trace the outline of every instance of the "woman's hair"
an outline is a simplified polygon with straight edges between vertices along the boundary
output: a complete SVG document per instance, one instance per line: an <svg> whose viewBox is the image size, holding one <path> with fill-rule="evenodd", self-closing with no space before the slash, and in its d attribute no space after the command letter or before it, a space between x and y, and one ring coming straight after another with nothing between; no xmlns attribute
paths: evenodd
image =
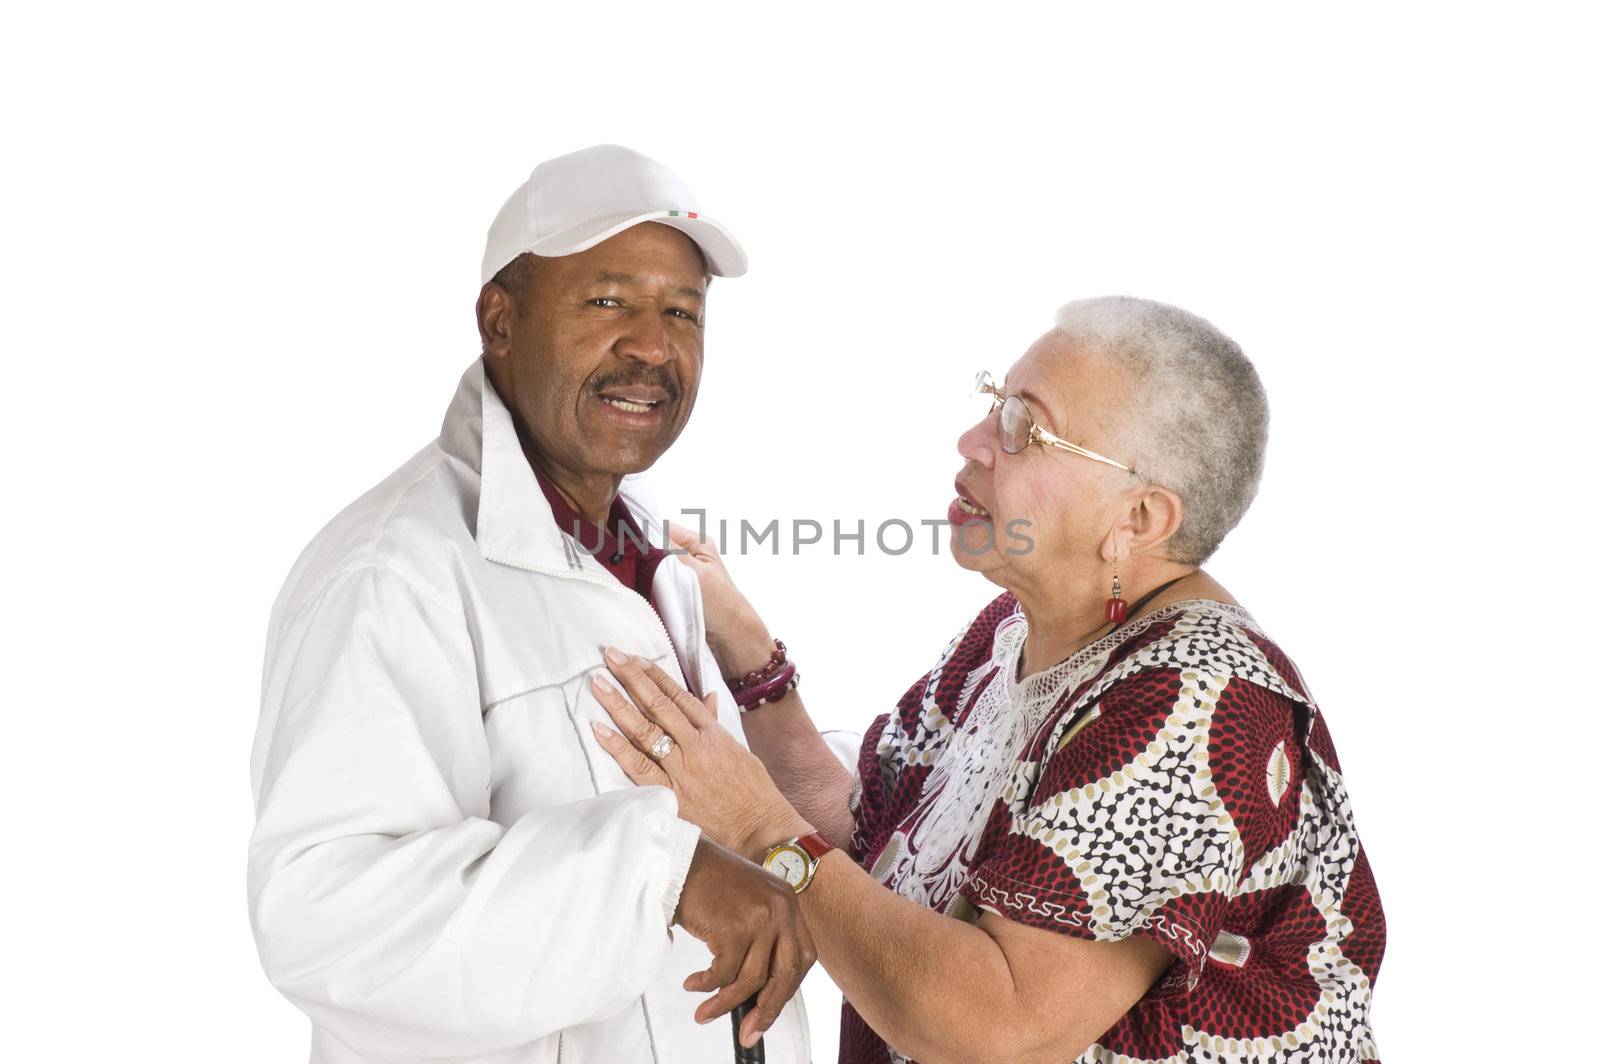
<svg viewBox="0 0 1600 1064"><path fill-rule="evenodd" d="M1070 302L1057 311L1056 328L1066 337L1112 359L1127 373L1128 383L1122 439L1136 469L1148 479L1177 493L1184 505L1183 521L1166 546L1172 560L1197 565L1206 560L1241 518L1255 496L1262 472L1268 424L1266 395L1256 371L1237 344L1205 320L1180 308L1134 297L1112 296Z"/></svg>

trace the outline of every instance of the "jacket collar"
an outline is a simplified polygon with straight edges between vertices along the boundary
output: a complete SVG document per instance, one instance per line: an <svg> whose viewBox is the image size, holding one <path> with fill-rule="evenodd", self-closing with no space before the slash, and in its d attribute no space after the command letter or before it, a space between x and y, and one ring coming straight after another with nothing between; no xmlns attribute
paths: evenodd
<svg viewBox="0 0 1600 1064"><path fill-rule="evenodd" d="M558 524L520 445L511 413L487 379L481 356L466 369L445 415L440 434L440 447L480 475L475 539L485 559L515 567L606 582L616 581L596 559L577 549ZM665 546L662 528L644 485L634 476L625 477L619 493L653 545Z"/></svg>

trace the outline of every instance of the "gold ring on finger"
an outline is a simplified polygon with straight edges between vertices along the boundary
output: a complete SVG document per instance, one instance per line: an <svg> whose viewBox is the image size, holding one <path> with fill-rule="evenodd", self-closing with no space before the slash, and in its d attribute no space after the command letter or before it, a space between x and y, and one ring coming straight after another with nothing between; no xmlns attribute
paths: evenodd
<svg viewBox="0 0 1600 1064"><path fill-rule="evenodd" d="M673 750L675 744L671 735L663 732L659 738L653 743L647 752L652 759L659 762Z"/></svg>

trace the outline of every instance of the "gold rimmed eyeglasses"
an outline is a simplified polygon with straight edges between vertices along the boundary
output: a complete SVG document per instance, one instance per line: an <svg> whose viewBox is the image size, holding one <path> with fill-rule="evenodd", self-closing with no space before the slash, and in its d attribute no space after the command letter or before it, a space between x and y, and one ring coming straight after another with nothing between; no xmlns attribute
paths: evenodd
<svg viewBox="0 0 1600 1064"><path fill-rule="evenodd" d="M1000 413L1000 439L1003 451L1013 455L1020 453L1033 443L1047 445L1139 475L1134 469L1122 463L1067 441L1039 427L1023 399L1016 395L1007 396L1001 391L987 370L977 373L972 390L973 397L988 396L992 398L991 414L998 409Z"/></svg>

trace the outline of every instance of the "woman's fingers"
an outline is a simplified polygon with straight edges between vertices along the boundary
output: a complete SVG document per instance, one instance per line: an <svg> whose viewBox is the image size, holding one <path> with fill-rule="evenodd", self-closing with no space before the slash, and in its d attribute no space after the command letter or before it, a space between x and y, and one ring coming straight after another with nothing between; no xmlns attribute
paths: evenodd
<svg viewBox="0 0 1600 1064"><path fill-rule="evenodd" d="M670 781L664 769L626 737L597 722L592 722L591 727L601 747L615 759L628 777L636 784L654 784L670 786Z"/></svg>
<svg viewBox="0 0 1600 1064"><path fill-rule="evenodd" d="M687 552L698 561L720 563L720 551L715 540L708 537L703 537L686 526L670 525L668 534L674 545Z"/></svg>
<svg viewBox="0 0 1600 1064"><path fill-rule="evenodd" d="M679 685L660 667L642 658L634 658L647 677L663 692L669 696L673 704L693 726L700 728L716 722L715 694L709 695L706 703L701 701Z"/></svg>
<svg viewBox="0 0 1600 1064"><path fill-rule="evenodd" d="M686 712L680 696L690 702L696 701L661 669L639 657L630 657L608 646L604 652L607 664L644 716L669 734L679 743L692 740L697 724Z"/></svg>
<svg viewBox="0 0 1600 1064"><path fill-rule="evenodd" d="M591 690L626 739L642 754L647 754L660 739L663 733L661 727L643 715L637 707L613 687L599 674L591 677ZM673 756L670 750L666 757ZM674 745L678 740L674 736Z"/></svg>
<svg viewBox="0 0 1600 1064"><path fill-rule="evenodd" d="M691 553L697 553L703 550L706 541L702 540L700 536L686 526L668 524L668 534L671 541L678 547Z"/></svg>
<svg viewBox="0 0 1600 1064"><path fill-rule="evenodd" d="M697 701L698 711L698 717L690 717L698 727L703 728L712 725L717 724L718 700L716 692L712 690L703 701Z"/></svg>

